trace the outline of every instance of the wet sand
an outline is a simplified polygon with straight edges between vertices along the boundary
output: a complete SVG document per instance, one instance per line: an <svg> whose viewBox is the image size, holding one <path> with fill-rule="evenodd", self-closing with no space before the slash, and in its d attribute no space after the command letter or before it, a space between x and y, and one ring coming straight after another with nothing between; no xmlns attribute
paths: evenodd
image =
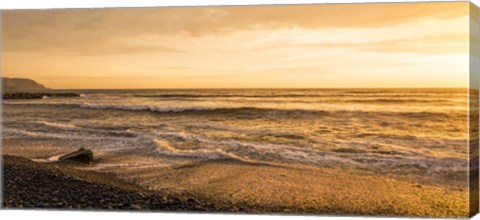
<svg viewBox="0 0 480 220"><path fill-rule="evenodd" d="M395 180L378 176L365 176L355 175L333 169L327 169L307 167L280 167L242 164L229 161L210 161L180 168L160 171L163 175L156 184L170 190L186 191L207 198L212 201L232 201L232 203L246 205L248 210L254 210L258 207L263 207L267 210L301 213L364 215L406 215L429 216L467 216L468 196L466 190L448 189L436 186L421 185L415 182Z"/></svg>
<svg viewBox="0 0 480 220"><path fill-rule="evenodd" d="M107 174L105 179L98 175L90 175L92 171L85 170L85 167L60 164L55 164L27 165L32 173L35 169L52 170L75 170L74 175L68 174L72 172L59 172L56 176L107 186L107 192L112 187L116 190L126 190L132 193L146 193L162 201L163 196L180 201L190 198L196 200L195 205L168 209L153 205L143 204L137 206L154 210L199 210L229 212L315 214L330 215L334 214L353 215L422 216L447 217L468 217L468 190L462 188L445 185L426 184L408 180L376 175L358 174L346 170L298 165L288 165L280 166L242 163L229 160L211 160L177 167L155 168L156 178L155 182L145 183L141 181L123 181L122 175ZM41 156L39 152L30 152L8 140L4 145L4 153L9 153L30 158ZM12 176L4 175L5 181L13 186L29 186L28 181L38 181L30 178L15 178L11 180ZM22 189L5 187L5 196L33 190L29 188ZM130 203L111 208L118 209L132 208ZM22 166L25 161L20 163L12 163L9 169ZM98 199L98 205L90 208L106 208ZM14 207L20 201L11 201L7 207ZM27 199L23 197L13 196L12 200ZM137 201L145 200L143 196L134 197ZM155 191L150 190L148 184L155 185ZM107 181L113 178L119 178L119 181ZM42 207L42 204L32 204L36 207ZM48 195L42 194L45 198L49 201ZM47 178L42 181L54 181ZM43 176L41 171L37 176ZM35 190L35 194L41 193Z"/></svg>

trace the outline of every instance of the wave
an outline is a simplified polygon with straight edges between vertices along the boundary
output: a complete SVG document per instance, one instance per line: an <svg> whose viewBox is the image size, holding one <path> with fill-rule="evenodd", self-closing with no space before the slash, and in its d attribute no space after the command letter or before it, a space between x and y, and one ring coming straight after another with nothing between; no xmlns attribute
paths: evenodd
<svg viewBox="0 0 480 220"><path fill-rule="evenodd" d="M407 148L405 150L388 148L374 150L361 148L360 143L356 143L349 147L339 148L335 149L330 152L325 149L321 149L313 148L296 144L285 144L264 143L227 139L223 140L219 140L208 138L202 135L182 132L160 131L155 131L154 134L156 144L161 148L160 152L164 155L205 159L232 159L251 162L256 161L281 162L289 162L313 164L323 166L334 166L340 164L351 165L359 167L371 167L398 166L400 167L407 166L427 168L431 168L436 170L463 171L467 169L468 164L466 160L458 158L435 158L430 155L416 152L415 150ZM188 145L192 144L200 149L180 150L171 145L171 143L180 144L185 143ZM281 135L282 132L275 132Z"/></svg>
<svg viewBox="0 0 480 220"><path fill-rule="evenodd" d="M278 94L256 95L252 95L230 94L217 94L213 95L207 94L200 95L194 94L160 94L156 95L134 95L134 97L151 98L270 98L281 97L285 98L292 97L292 98L299 97L330 97L333 95L323 94L325 95L315 94ZM347 96L345 95L334 95L337 96Z"/></svg>
<svg viewBox="0 0 480 220"><path fill-rule="evenodd" d="M308 104L317 103L324 103L333 104L344 103L348 104L352 103L367 104L373 103L374 104L417 104L415 103L438 105L456 105L466 103L468 101L467 97L462 98L442 97L437 97L436 99L419 97L418 96L406 97L400 96L396 97L366 96L349 99L349 96L341 95L303 95L295 96L297 95L265 96L259 96L217 95L157 95L147 95L139 97L156 97L167 98L163 101L180 101L184 102L193 101L218 101L233 102L231 101L240 102L249 102L253 101L265 103L304 103ZM261 100L252 100L252 98L266 98ZM313 98L323 98L321 99L311 99Z"/></svg>
<svg viewBox="0 0 480 220"><path fill-rule="evenodd" d="M186 157L204 159L214 160L219 159L231 159L243 162L250 163L255 163L256 161L249 160L236 155L231 153L228 153L220 149L207 149L185 150L180 150L175 148L168 143L170 142L159 139L154 139L154 143L158 146L157 153L169 156L182 157Z"/></svg>
<svg viewBox="0 0 480 220"><path fill-rule="evenodd" d="M252 95L244 94L152 94L132 95L132 97L145 98L151 98L174 99L194 99L217 98L266 98L270 99L279 98L338 98L359 97L371 98L380 97L378 98L386 97L382 100L392 100L390 98L405 98L405 100L412 99L411 101L419 101L430 102L435 101L432 97L449 99L450 98L459 98L453 94L443 95L442 96L438 95L433 96L432 94L417 94L413 93L401 94L379 93L381 94L373 93L334 93L332 94L267 94L263 95L257 94ZM460 97L466 96L466 92L465 94L460 94Z"/></svg>
<svg viewBox="0 0 480 220"><path fill-rule="evenodd" d="M126 130L121 127L117 127L95 126L89 125L88 127L78 126L68 123L45 121L40 121L33 121L26 124L24 128L29 128L31 127L30 123L35 125L35 131L26 130L6 127L4 133L9 135L18 136L24 136L38 138L48 138L71 139L78 139L77 136L81 138L93 139L97 139L102 137L115 138L121 139L124 138L135 138L141 135L137 132L126 129ZM51 132L54 130L56 132Z"/></svg>
<svg viewBox="0 0 480 220"><path fill-rule="evenodd" d="M72 124L63 123L53 122L43 121L39 121L38 123L46 126L51 127L70 130L72 129L75 130L80 128Z"/></svg>
<svg viewBox="0 0 480 220"><path fill-rule="evenodd" d="M344 102L351 103L390 103L394 104L401 103L437 103L439 104L450 103L454 104L459 102L457 100L439 99L395 99L382 98L378 99L356 99L344 100ZM466 97L464 100L459 100L464 102L465 104L467 101Z"/></svg>
<svg viewBox="0 0 480 220"><path fill-rule="evenodd" d="M184 157L205 160L210 160L229 159L241 162L248 163L271 165L286 162L307 163L326 166L331 166L335 164L341 163L358 164L350 159L338 157L334 155L328 155L310 148L284 145L259 143L254 143L229 140L222 140L218 141L205 139L196 136L177 134L170 134L174 136L179 136L197 142L199 146L212 146L212 148L189 149L183 150L178 149L172 146L165 135L154 139L157 148L156 153L163 155L175 157Z"/></svg>
<svg viewBox="0 0 480 220"><path fill-rule="evenodd" d="M45 107L56 107L79 108L89 109L112 110L132 112L139 112L173 114L200 114L205 115L210 114L223 115L227 115L235 117L248 118L259 116L264 116L273 118L280 117L292 118L305 117L320 117L324 116L347 117L363 115L366 117L391 116L402 117L417 119L433 119L444 118L461 117L466 116L466 112L461 111L448 113L423 111L409 111L405 112L401 111L397 112L393 111L373 111L351 110L341 110L333 111L309 109L286 109L255 107L204 107L200 106L182 107L165 107L141 105L126 105L104 104L80 103L61 103L57 104L39 103L22 103L6 102L5 105L16 105L29 106L29 105Z"/></svg>
<svg viewBox="0 0 480 220"><path fill-rule="evenodd" d="M3 130L4 136L22 137L29 138L48 138L57 139L80 140L100 140L117 139L119 138L101 136L89 134L84 134L74 133L76 134L68 133L69 134L56 133L45 131L46 132L38 131L33 131L20 129L10 128L6 128Z"/></svg>
<svg viewBox="0 0 480 220"><path fill-rule="evenodd" d="M438 158L415 156L409 156L411 157L403 156L404 157L396 156L392 157L391 155L386 156L382 156L378 155L368 157L358 154L352 159L364 166L389 167L407 167L427 169L431 172L434 171L468 171L468 161L464 159L449 157L442 158Z"/></svg>
<svg viewBox="0 0 480 220"><path fill-rule="evenodd" d="M156 153L167 156L176 157L183 157L204 160L210 160L229 159L246 163L278 164L295 162L293 163L312 164L322 166L335 166L340 164L366 168L374 166L379 168L385 166L402 167L407 166L421 168L427 168L438 171L465 171L468 167L467 161L459 158L432 158L427 156L398 154L390 155L385 156L383 152L371 152L355 151L354 155L350 152L338 151L331 153L306 147L272 144L244 142L229 140L217 141L205 139L195 136L170 133L174 136L177 135L195 142L200 146L211 146L212 148L189 149L183 150L176 148L169 143L166 136L154 138L154 142L157 147Z"/></svg>
<svg viewBox="0 0 480 220"><path fill-rule="evenodd" d="M135 105L121 105L103 104L81 103L61 103L57 104L43 103L21 103L7 102L3 104L10 105L30 106L29 105L35 106L46 107L67 107L74 108L97 109L113 110L134 111L144 111L160 113L193 113L197 112L204 113L234 113L261 112L273 112L298 113L326 114L329 112L322 110L296 109L282 109L272 108L250 107L205 107L201 106L185 107L161 107L157 106Z"/></svg>
<svg viewBox="0 0 480 220"><path fill-rule="evenodd" d="M227 159L245 163L266 164L299 163L326 166L347 165L367 168L372 167L396 166L400 167L404 166L426 168L437 170L463 171L468 168L468 161L456 158L432 158L426 155L417 155L406 152L393 152L389 153L372 151L356 147L348 148L340 148L331 152L324 149L316 149L304 146L253 142L233 140L215 140L202 135L171 131L157 131L153 133L143 133L131 138L106 136L102 133L93 134L87 133L64 134L60 133L23 130L6 128L3 135L24 138L47 139L60 139L68 142L77 141L103 151L109 151L120 154L124 153L135 154L150 153L173 157L189 158L195 160L218 160ZM182 149L176 148L172 143L181 145L193 143L196 148ZM70 127L63 124L45 123L51 126L62 127Z"/></svg>

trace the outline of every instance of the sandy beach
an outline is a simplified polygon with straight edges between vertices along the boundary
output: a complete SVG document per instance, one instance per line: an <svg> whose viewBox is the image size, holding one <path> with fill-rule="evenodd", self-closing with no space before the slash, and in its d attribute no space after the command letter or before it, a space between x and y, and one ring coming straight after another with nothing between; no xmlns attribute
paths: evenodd
<svg viewBox="0 0 480 220"><path fill-rule="evenodd" d="M378 175L358 174L345 170L295 165L290 166L256 165L242 163L230 160L214 160L195 163L187 165L156 170L156 190L148 190L143 183L137 183L112 173L102 173L91 171L88 166L67 164L41 164L17 157L4 156L5 199L3 205L8 208L40 208L44 207L53 208L136 209L162 211L168 210L181 211L209 211L255 213L269 213L366 215L455 217L468 216L468 191L459 185L437 185L426 182L421 183L406 179L396 179ZM21 155L22 141L5 140L4 153L28 157L26 151ZM30 157L39 154L31 151ZM59 189L63 190L56 194L52 193Z"/></svg>

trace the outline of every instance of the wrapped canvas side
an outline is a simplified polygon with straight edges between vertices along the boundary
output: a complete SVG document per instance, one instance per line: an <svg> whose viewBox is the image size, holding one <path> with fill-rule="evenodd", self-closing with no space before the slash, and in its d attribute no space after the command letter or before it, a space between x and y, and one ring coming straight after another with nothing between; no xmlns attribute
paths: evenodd
<svg viewBox="0 0 480 220"><path fill-rule="evenodd" d="M470 210L469 215L473 216L477 214L479 210L479 132L479 74L480 68L479 51L480 47L479 46L479 14L478 7L472 3L470 6L470 60L469 101L469 179L469 190Z"/></svg>

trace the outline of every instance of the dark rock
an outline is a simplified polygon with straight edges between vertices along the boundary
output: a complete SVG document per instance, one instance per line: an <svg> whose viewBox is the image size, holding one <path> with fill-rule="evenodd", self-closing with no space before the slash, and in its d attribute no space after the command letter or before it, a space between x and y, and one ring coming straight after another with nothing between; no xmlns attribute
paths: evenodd
<svg viewBox="0 0 480 220"><path fill-rule="evenodd" d="M51 93L39 92L35 93L25 92L12 92L8 93L3 93L3 99L41 99L45 97L80 97L80 94L74 93Z"/></svg>
<svg viewBox="0 0 480 220"><path fill-rule="evenodd" d="M66 161L83 163L86 164L93 164L93 153L91 150L83 149L85 148L80 148L80 149L74 152L66 154L62 156L58 159L58 162Z"/></svg>

